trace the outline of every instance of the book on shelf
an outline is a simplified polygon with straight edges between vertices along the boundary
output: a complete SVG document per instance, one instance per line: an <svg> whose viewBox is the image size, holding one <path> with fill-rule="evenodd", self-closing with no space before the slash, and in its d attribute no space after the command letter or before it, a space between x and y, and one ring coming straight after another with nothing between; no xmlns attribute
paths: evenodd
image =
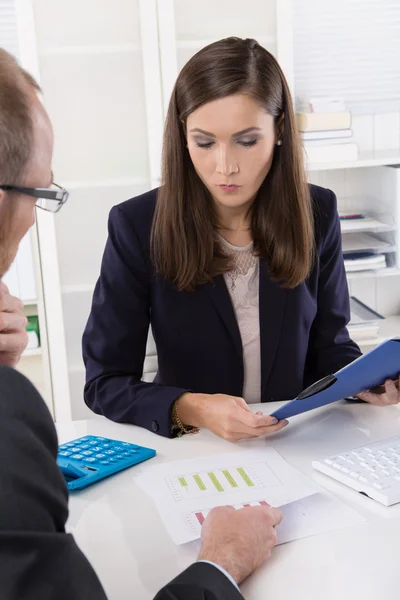
<svg viewBox="0 0 400 600"><path fill-rule="evenodd" d="M296 104L299 112L323 113L342 112L346 110L346 106L344 101L342 98L322 96L323 97L312 97L305 100L299 99Z"/></svg>
<svg viewBox="0 0 400 600"><path fill-rule="evenodd" d="M321 140L346 139L351 138L353 134L352 129L348 128L348 129L327 130L313 131L300 131L300 137L302 141Z"/></svg>
<svg viewBox="0 0 400 600"><path fill-rule="evenodd" d="M382 269L387 267L385 254L374 254L354 252L344 255L344 264L346 272L353 272L369 270L377 270Z"/></svg>
<svg viewBox="0 0 400 600"><path fill-rule="evenodd" d="M380 322L385 318L355 297L351 295L350 300L350 315L351 313L350 321L348 325L348 330L351 337L354 341L357 341L365 339L378 338Z"/></svg>
<svg viewBox="0 0 400 600"><path fill-rule="evenodd" d="M357 144L353 142L345 143L329 143L320 144L318 140L315 142L305 142L303 146L305 153L308 162L321 163L348 161L355 161L358 157L358 148ZM341 140L331 140L335 142Z"/></svg>
<svg viewBox="0 0 400 600"><path fill-rule="evenodd" d="M391 248L391 244L369 233L359 232L355 232L351 233L344 233L342 236L342 250L344 254L357 252L358 253L366 252L373 253L377 253L385 251L390 251Z"/></svg>
<svg viewBox="0 0 400 600"><path fill-rule="evenodd" d="M351 128L351 115L350 111L342 111L340 112L327 112L323 113L311 112L300 112L296 113L296 121L299 132L320 131L345 130Z"/></svg>

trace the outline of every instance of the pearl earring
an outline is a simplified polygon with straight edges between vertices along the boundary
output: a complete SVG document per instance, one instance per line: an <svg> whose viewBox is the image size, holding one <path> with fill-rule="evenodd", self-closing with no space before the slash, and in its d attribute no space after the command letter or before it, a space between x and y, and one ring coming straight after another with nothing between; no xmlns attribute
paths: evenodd
<svg viewBox="0 0 400 600"><path fill-rule="evenodd" d="M282 141L280 138L276 143L277 146L281 146L282 145Z"/></svg>

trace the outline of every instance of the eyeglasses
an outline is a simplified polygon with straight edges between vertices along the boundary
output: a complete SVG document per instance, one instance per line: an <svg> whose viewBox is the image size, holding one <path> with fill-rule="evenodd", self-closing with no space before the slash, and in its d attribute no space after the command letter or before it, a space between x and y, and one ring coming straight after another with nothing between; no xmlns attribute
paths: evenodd
<svg viewBox="0 0 400 600"><path fill-rule="evenodd" d="M0 189L7 191L12 191L25 194L37 198L36 205L39 208L48 212L57 213L66 202L69 196L69 192L65 189L54 183L48 188L33 188L9 185L0 185Z"/></svg>

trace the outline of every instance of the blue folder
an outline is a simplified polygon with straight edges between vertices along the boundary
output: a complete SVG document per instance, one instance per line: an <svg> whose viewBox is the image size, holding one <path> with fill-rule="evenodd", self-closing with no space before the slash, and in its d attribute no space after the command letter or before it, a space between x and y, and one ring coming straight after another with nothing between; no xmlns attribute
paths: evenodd
<svg viewBox="0 0 400 600"><path fill-rule="evenodd" d="M396 380L399 376L400 370L400 336L384 342L366 354L360 357L334 374L327 376L316 382L306 389L295 399L282 406L270 415L275 417L279 420L288 418L314 409L373 388L381 385L388 379Z"/></svg>

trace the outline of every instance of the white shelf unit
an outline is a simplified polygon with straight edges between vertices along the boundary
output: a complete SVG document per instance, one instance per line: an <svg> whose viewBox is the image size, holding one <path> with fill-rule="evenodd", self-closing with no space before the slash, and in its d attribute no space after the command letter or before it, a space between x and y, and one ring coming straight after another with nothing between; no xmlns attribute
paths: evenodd
<svg viewBox="0 0 400 600"><path fill-rule="evenodd" d="M120 0L117 8L113 2L94 0L15 0L20 17L20 34L23 63L41 82L45 102L54 126L56 140L54 162L55 179L71 191L71 199L57 216L40 215L38 230L40 256L38 261L43 287L45 313L49 344L41 356L27 356L22 360L32 367L40 359L50 363L48 379L53 389L55 419L60 420L84 418L90 414L83 402L84 369L81 357L81 338L88 314L107 233L107 215L113 205L158 185L160 178L160 160L164 118L173 86L180 68L197 50L212 41L233 35L258 39L276 56L295 95L295 73L293 0L196 0ZM354 134L360 142L360 158L353 163L309 164L310 179L333 190L340 199L379 184L374 179L387 165L400 163L400 142L394 145L392 136L387 144L386 130L394 131L385 118L363 115L353 119ZM351 293L389 318L400 313L399 299L400 270L396 251L396 265L379 272L352 273L347 276ZM388 203L393 202L387 174L383 179L388 190ZM391 213L398 209L390 204Z"/></svg>

